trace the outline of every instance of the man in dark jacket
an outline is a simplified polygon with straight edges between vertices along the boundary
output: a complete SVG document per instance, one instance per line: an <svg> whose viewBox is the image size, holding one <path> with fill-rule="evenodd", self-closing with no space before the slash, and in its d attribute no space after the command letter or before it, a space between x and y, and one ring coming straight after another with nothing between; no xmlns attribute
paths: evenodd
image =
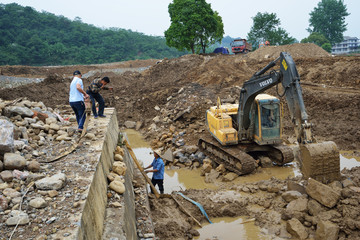
<svg viewBox="0 0 360 240"><path fill-rule="evenodd" d="M109 88L104 85L107 85L110 81L111 80L107 77L103 77L102 79L98 78L94 80L93 80L91 84L86 92L90 97L92 104L92 110L94 117L94 118L101 117L106 117L104 114L104 109L105 105L103 97L99 93L101 89L109 90L113 90L113 88ZM97 112L95 104L95 100L99 103L99 107L98 112Z"/></svg>

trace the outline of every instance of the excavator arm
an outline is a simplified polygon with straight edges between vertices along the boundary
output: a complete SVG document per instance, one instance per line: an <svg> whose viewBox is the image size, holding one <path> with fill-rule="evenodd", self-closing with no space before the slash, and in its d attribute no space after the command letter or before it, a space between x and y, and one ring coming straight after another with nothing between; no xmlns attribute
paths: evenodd
<svg viewBox="0 0 360 240"><path fill-rule="evenodd" d="M300 78L293 60L289 53L281 52L279 57L270 63L258 72L253 75L251 79L245 82L241 91L237 118L239 141L251 139L251 111L256 95L280 83L282 84L284 91L291 118L299 144L301 165L302 170L304 177L311 177L319 181L326 183L340 179L340 159L336 144L331 141L316 143L312 136L312 124L308 123L308 116L306 112L302 94L302 89L300 83ZM269 74L265 75L267 71L276 66L277 62L280 62L280 70L271 70Z"/></svg>
<svg viewBox="0 0 360 240"><path fill-rule="evenodd" d="M237 120L238 118L239 139L249 139L251 136L249 129L251 121L250 116L251 108L255 98L257 95L274 86L281 83L285 92L285 95L297 138L299 143L309 143L313 141L311 133L311 124L307 123L308 117L306 112L302 94L302 90L300 84L300 78L291 55L285 52L281 52L280 57L270 63L261 70L253 75L251 79L245 82L241 90ZM264 75L268 70L274 67L280 61L280 70L277 71L273 70L268 74Z"/></svg>

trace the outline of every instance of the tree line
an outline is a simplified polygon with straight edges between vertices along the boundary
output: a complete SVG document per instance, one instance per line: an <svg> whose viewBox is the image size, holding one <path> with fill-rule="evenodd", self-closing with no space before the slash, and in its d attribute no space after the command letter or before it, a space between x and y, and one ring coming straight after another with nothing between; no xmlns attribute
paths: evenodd
<svg viewBox="0 0 360 240"><path fill-rule="evenodd" d="M228 46L229 42L234 39L229 37L223 37L224 33L222 19L218 12L212 10L211 5L204 0L174 0L169 4L168 9L171 20L171 24L169 28L165 33L166 41L169 46L177 48L179 50L186 50L194 52L192 53L206 52L206 48L213 49L217 45ZM310 14L308 31L310 35L306 38L302 39L301 42L306 43L314 43L325 49L326 51L331 52L331 45L343 41L343 34L346 30L345 17L349 15L346 6L342 0L320 0L318 4ZM282 45L295 43L299 41L291 36L286 30L281 27L281 22L275 13L264 13L258 12L253 18L253 24L246 38L253 45L253 49L257 48L261 42L269 41L273 45Z"/></svg>
<svg viewBox="0 0 360 240"><path fill-rule="evenodd" d="M51 13L45 12L38 12L30 7L24 7L12 2L12 4L0 4L0 65L60 65L83 64L91 64L153 58L156 59L180 57L188 52L183 51L179 51L166 45L166 41L165 37L148 36L141 33L131 31L118 28L103 29L82 22L79 17L74 20L70 20L63 16L57 16Z"/></svg>
<svg viewBox="0 0 360 240"><path fill-rule="evenodd" d="M80 18L72 20L46 12L38 12L30 7L24 7L14 3L5 5L0 3L0 65L52 65L91 64L153 58L157 59L178 57L188 53L212 52L215 47L221 45L228 45L234 39L228 36L224 38L224 25L218 12L212 10L211 5L204 0L173 0L168 7L171 23L170 27L164 32L165 37L156 37L118 28L103 29L82 22ZM309 36L300 42L312 42L330 52L333 44L341 42L346 28L345 17L349 15L343 0L320 0L317 7L310 13L309 26L308 30ZM299 42L281 27L281 22L275 13L258 13L253 17L253 24L250 31L246 37L256 50L260 41L270 41L271 45L279 45L290 44Z"/></svg>

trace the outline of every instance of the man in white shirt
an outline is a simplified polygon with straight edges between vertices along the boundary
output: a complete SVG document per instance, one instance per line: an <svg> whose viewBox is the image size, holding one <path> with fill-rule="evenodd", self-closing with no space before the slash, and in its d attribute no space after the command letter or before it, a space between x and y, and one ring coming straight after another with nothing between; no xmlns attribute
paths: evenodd
<svg viewBox="0 0 360 240"><path fill-rule="evenodd" d="M75 113L77 122L78 124L78 131L82 133L84 123L86 118L84 98L89 98L88 94L82 89L84 88L82 78L81 80L82 73L81 75L80 71L76 70L73 74L74 77L70 85L69 100L70 105Z"/></svg>

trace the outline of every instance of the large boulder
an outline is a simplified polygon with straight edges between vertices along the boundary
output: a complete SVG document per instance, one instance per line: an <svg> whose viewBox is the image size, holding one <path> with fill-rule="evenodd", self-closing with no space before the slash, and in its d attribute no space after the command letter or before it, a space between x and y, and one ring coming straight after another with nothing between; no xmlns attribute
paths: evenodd
<svg viewBox="0 0 360 240"><path fill-rule="evenodd" d="M334 240L338 239L339 227L339 226L329 221L319 221L317 225L317 229L315 235L315 240L324 240L322 239L330 240Z"/></svg>
<svg viewBox="0 0 360 240"><path fill-rule="evenodd" d="M162 156L161 156L163 160L165 160L169 162L173 162L174 161L173 157L173 153L170 147L169 150L168 148Z"/></svg>
<svg viewBox="0 0 360 240"><path fill-rule="evenodd" d="M120 194L124 193L125 192L125 188L124 184L120 181L115 180L113 181L109 184L109 188Z"/></svg>
<svg viewBox="0 0 360 240"><path fill-rule="evenodd" d="M47 205L47 203L43 198L40 197L30 200L29 205L34 208L38 209L41 208L45 208Z"/></svg>
<svg viewBox="0 0 360 240"><path fill-rule="evenodd" d="M298 219L294 218L293 218L287 221L287 223L286 228L289 233L298 239L305 239L308 237L308 233L305 228Z"/></svg>
<svg viewBox="0 0 360 240"><path fill-rule="evenodd" d="M1 172L0 171L0 176L3 181L6 182L11 182L13 179L13 175L11 171L6 170Z"/></svg>
<svg viewBox="0 0 360 240"><path fill-rule="evenodd" d="M308 203L308 199L304 198L300 198L295 200L294 200L289 203L286 208L287 211L294 212L294 211L299 212L306 212L307 210Z"/></svg>
<svg viewBox="0 0 360 240"><path fill-rule="evenodd" d="M188 145L190 146L185 146L184 148L186 153L191 154L195 154L198 150L199 148L195 145Z"/></svg>
<svg viewBox="0 0 360 240"><path fill-rule="evenodd" d="M126 128L130 129L134 129L136 126L136 122L132 121L125 121L124 124Z"/></svg>
<svg viewBox="0 0 360 240"><path fill-rule="evenodd" d="M4 165L4 169L10 170L17 169L21 170L25 168L26 166L26 159L22 156L20 154L12 153L5 153L4 158L4 162L3 160Z"/></svg>
<svg viewBox="0 0 360 240"><path fill-rule="evenodd" d="M8 207L8 200L5 196L1 195L0 196L0 212L3 211L5 211Z"/></svg>
<svg viewBox="0 0 360 240"><path fill-rule="evenodd" d="M33 111L26 107L16 106L8 106L10 107L5 107L3 111L4 111L4 115L8 117L16 116L17 115L21 115L23 117L32 117L34 115Z"/></svg>
<svg viewBox="0 0 360 240"><path fill-rule="evenodd" d="M29 216L24 212L17 210L12 210L9 215L10 216L6 221L6 225L9 226L14 226L18 224L19 225L24 225L28 224L30 220L29 221Z"/></svg>
<svg viewBox="0 0 360 240"><path fill-rule="evenodd" d="M310 215L315 216L319 214L321 212L325 210L323 206L320 203L313 199L310 199L308 202L308 211Z"/></svg>
<svg viewBox="0 0 360 240"><path fill-rule="evenodd" d="M10 198L14 198L21 197L21 193L16 190L12 188L8 188L4 189L2 193L7 197Z"/></svg>
<svg viewBox="0 0 360 240"><path fill-rule="evenodd" d="M340 194L335 191L330 187L315 180L310 178L308 181L308 185L306 186L306 190L307 194L325 206L331 208L335 206L336 205L340 198Z"/></svg>
<svg viewBox="0 0 360 240"><path fill-rule="evenodd" d="M282 198L287 202L291 202L292 201L300 198L301 196L302 198L302 194L300 192L296 191L287 191L282 194Z"/></svg>
<svg viewBox="0 0 360 240"><path fill-rule="evenodd" d="M296 191L301 193L302 194L306 194L306 191L304 186L300 185L300 184L290 180L288 181L287 182L287 190L290 191Z"/></svg>
<svg viewBox="0 0 360 240"><path fill-rule="evenodd" d="M236 179L238 176L236 173L230 172L231 173L227 173L223 178L223 181L226 182L230 182Z"/></svg>
<svg viewBox="0 0 360 240"><path fill-rule="evenodd" d="M127 168L125 164L125 163L118 161L116 163L115 161L112 167L112 171L120 175L125 175Z"/></svg>
<svg viewBox="0 0 360 240"><path fill-rule="evenodd" d="M0 119L0 153L11 152L14 150L14 124L9 121L5 119Z"/></svg>
<svg viewBox="0 0 360 240"><path fill-rule="evenodd" d="M40 190L58 190L62 188L65 185L66 181L66 175L62 173L58 173L50 177L46 177L35 182L36 187Z"/></svg>
<svg viewBox="0 0 360 240"><path fill-rule="evenodd" d="M207 183L211 183L215 182L215 180L219 177L220 173L214 169L211 169L210 173L206 173L205 176L205 182Z"/></svg>

